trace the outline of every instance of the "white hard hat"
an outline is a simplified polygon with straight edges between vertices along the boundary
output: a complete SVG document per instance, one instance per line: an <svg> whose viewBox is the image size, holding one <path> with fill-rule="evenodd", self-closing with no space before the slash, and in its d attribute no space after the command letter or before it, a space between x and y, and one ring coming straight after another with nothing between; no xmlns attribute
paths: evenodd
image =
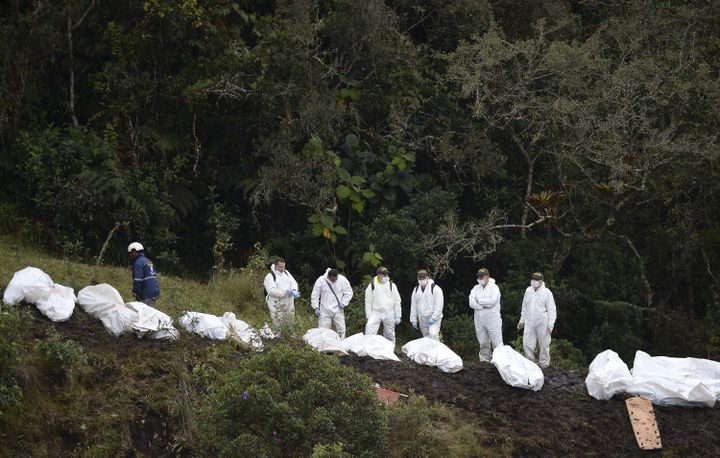
<svg viewBox="0 0 720 458"><path fill-rule="evenodd" d="M145 249L144 248L141 243L136 242L134 242L130 244L127 249L128 253L130 253L134 250L137 251L142 251Z"/></svg>

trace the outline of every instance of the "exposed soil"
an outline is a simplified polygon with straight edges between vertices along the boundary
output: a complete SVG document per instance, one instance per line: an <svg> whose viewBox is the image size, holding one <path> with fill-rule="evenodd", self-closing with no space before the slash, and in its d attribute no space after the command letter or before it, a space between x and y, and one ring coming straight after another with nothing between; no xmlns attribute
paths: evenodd
<svg viewBox="0 0 720 458"><path fill-rule="evenodd" d="M584 383L584 374L555 368L545 369L545 384L541 391L535 392L509 387L490 363L468 362L463 370L455 374L445 374L435 368L418 365L404 358L401 362L373 360L365 357L347 356L340 358L341 362L368 375L383 387L410 394L422 395L430 400L468 412L468 421L478 422L492 444L512 444L513 456L659 456L660 452L639 451L636 443L623 398L619 396L610 401L596 401L587 394ZM661 434L664 450L678 456L720 456L720 407L713 408L654 407ZM69 323L52 323L32 308L35 315L32 337L42 339L51 327L68 339L72 339L97 352L110 352L123 358L139 352L152 354L161 360L177 349L176 344L125 336L118 338L110 336L97 321L77 307ZM128 456L171 456L179 426L167 413L154 411L147 406L137 405L133 420L128 426L132 444ZM137 382L148 390L160 379L171 376L161 363L136 376ZM214 343L183 333L183 337L198 352ZM102 380L104 374L95 374Z"/></svg>
<svg viewBox="0 0 720 458"><path fill-rule="evenodd" d="M431 400L467 411L479 420L480 426L500 442L511 437L514 456L585 456L590 455L613 456L636 456L660 455L659 451L640 451L637 446L623 398L617 396L609 401L598 401L587 395L583 374L554 368L545 369L545 383L541 391L537 392L510 387L501 378L495 367L488 363L468 362L463 370L454 374L445 374L435 368L418 365L406 359L399 362L374 360L366 357L349 356L341 358L342 363L364 372L385 388L422 395ZM654 406L665 452L669 450L679 456L720 456L720 439L718 435L720 422L720 409L672 407Z"/></svg>

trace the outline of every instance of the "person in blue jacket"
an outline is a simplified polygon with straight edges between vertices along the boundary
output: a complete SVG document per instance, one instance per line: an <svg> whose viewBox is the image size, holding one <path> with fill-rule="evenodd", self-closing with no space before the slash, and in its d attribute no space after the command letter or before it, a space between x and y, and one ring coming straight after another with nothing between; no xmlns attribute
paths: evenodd
<svg viewBox="0 0 720 458"><path fill-rule="evenodd" d="M143 302L149 306L153 307L160 294L160 288L156 270L151 260L146 257L144 252L144 248L139 242L133 242L128 247L128 253L133 263L133 286L132 291L137 301Z"/></svg>

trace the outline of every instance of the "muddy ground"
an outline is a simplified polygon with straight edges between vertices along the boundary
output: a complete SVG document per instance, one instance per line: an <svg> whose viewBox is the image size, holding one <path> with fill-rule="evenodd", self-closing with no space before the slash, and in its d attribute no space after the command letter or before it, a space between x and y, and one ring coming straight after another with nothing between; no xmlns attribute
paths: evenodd
<svg viewBox="0 0 720 458"><path fill-rule="evenodd" d="M446 374L434 368L418 365L406 359L399 362L374 360L366 357L349 356L341 358L342 363L355 368L367 374L383 387L424 396L430 400L458 408L468 413L468 418L477 419L483 429L499 443L511 437L514 456L596 456L659 456L661 451L640 451L635 440L623 397L617 396L610 401L598 401L587 395L583 374L550 367L545 370L545 384L541 391L536 392L510 387L501 378L495 367L488 363L468 362L463 370L454 374ZM672 451L675 456L720 456L720 409L672 407L654 406L665 452Z"/></svg>
<svg viewBox="0 0 720 458"><path fill-rule="evenodd" d="M477 422L484 431L490 450L495 445L512 444L513 455L523 457L544 456L659 456L662 452L638 451L623 398L617 395L612 401L597 401L588 396L584 384L584 374L555 368L545 369L545 384L541 391L535 392L509 387L490 363L468 362L463 370L455 374L445 374L435 368L419 365L401 356L401 362L373 360L365 357L348 356L340 358L341 362L368 375L383 387L410 394L422 395L432 401L457 408L467 413L468 422ZM32 329L32 339L42 339L50 328L55 328L65 339L72 339L95 351L98 357L111 352L121 366L126 359L141 357L166 359L177 350L177 343L142 340L129 336L116 338L107 334L100 323L78 308L70 323L52 323L33 310L35 325ZM654 406L665 453L670 452L675 456L720 456L720 406L712 409ZM138 404L136 421L130 424L131 449L145 456L171 456L178 453L172 443L179 427L167 412L156 412ZM145 368L146 373L135 374L142 390L150 390L159 380L173 377L162 363ZM182 333L187 346L201 352L213 343ZM111 389L116 372L106 366L107 374L96 374L100 380L109 379L105 388Z"/></svg>

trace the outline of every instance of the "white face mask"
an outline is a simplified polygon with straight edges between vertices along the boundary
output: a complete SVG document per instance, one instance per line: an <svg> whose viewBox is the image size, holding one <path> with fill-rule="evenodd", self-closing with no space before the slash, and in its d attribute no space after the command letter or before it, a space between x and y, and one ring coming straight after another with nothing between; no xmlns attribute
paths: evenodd
<svg viewBox="0 0 720 458"><path fill-rule="evenodd" d="M477 279L479 285L484 286L486 285L486 277L482 277Z"/></svg>
<svg viewBox="0 0 720 458"><path fill-rule="evenodd" d="M533 279L532 281L531 279L531 286L534 288L538 288L541 284L541 282L542 281Z"/></svg>
<svg viewBox="0 0 720 458"><path fill-rule="evenodd" d="M380 279L381 283L387 283L389 281L389 277L387 276L380 276Z"/></svg>
<svg viewBox="0 0 720 458"><path fill-rule="evenodd" d="M423 280L419 280L419 282L420 286L424 287L425 286L428 284L428 279L421 279Z"/></svg>

